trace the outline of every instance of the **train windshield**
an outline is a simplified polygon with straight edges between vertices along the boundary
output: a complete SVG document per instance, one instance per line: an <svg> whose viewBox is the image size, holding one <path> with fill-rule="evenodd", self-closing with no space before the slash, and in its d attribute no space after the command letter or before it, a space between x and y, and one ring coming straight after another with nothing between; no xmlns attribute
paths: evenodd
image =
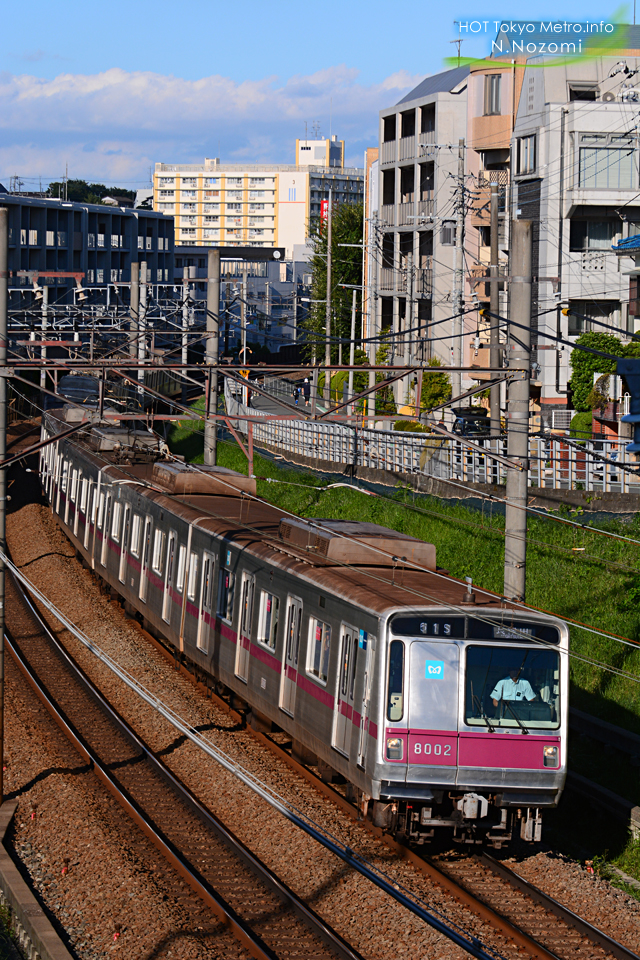
<svg viewBox="0 0 640 960"><path fill-rule="evenodd" d="M515 728L523 731L558 728L560 715L559 654L553 650L536 648L516 648L503 646L471 645L466 649L465 722L469 725L494 730L498 728Z"/></svg>

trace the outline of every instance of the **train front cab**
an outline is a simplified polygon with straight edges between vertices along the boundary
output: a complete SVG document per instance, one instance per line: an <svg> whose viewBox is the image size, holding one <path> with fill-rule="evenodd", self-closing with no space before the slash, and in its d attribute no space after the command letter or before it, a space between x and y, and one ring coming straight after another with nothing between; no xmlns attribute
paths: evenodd
<svg viewBox="0 0 640 960"><path fill-rule="evenodd" d="M511 611L477 610L471 616L442 613L393 617L388 621L385 687L381 702L380 728L385 730L374 778L380 785L374 816L378 824L420 844L433 838L437 827L452 830L454 839L466 843L486 842L498 848L510 839L517 820L523 840L540 840L542 810L558 805L566 774L567 693L568 685L568 629L561 622L533 615L513 616Z"/></svg>

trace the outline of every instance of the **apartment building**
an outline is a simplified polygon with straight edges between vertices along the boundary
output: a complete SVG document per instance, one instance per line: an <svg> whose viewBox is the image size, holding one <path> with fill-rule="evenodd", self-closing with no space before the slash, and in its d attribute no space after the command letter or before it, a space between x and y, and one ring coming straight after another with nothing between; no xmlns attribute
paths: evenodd
<svg viewBox="0 0 640 960"><path fill-rule="evenodd" d="M566 387L571 374L569 360L571 351L544 337L545 332L573 341L585 330L615 333L624 340L637 330L635 295L630 297L630 272L634 266L633 259L618 255L610 248L620 240L640 233L640 187L637 121L640 104L640 48L624 55L587 61L539 70L534 61L524 69L523 89L513 133L512 152L514 171L512 216L531 220L539 226L534 235L533 274L541 278L558 278L534 284L533 300L535 359L540 368L542 418L547 425L560 427L568 419L571 399ZM640 47L640 28L631 28L633 48ZM575 314L564 315L559 308L567 304ZM608 330L599 323L609 324L614 330Z"/></svg>
<svg viewBox="0 0 640 960"><path fill-rule="evenodd" d="M46 273L83 273L82 285L91 289L90 302L105 302L107 291L114 284L130 283L130 266L132 261L147 261L152 284L173 284L174 230L173 219L157 212L71 202L56 199L34 198L2 193L0 197L0 205L7 207L9 222L9 282L12 306L28 304L28 291L34 285L29 277L18 273L38 271L40 278L37 283L51 287L49 300L58 304L73 303L76 281L73 277L45 276ZM121 296L128 299L128 291L121 290Z"/></svg>
<svg viewBox="0 0 640 960"><path fill-rule="evenodd" d="M311 153L323 152L323 164L300 162L288 165L223 164L217 159L205 159L204 164L155 164L153 209L176 218L176 243L180 245L285 247L287 259L300 259L308 235L310 222L321 215L322 201L328 198L330 187L336 203L359 203L363 197L363 169L335 165L336 159L343 163L344 142L333 139L324 141L296 141L296 157L305 157L307 145Z"/></svg>

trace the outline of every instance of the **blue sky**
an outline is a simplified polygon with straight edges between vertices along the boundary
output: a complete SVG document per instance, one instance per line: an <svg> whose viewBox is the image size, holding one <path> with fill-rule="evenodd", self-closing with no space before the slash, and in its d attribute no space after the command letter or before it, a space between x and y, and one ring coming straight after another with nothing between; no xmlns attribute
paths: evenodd
<svg viewBox="0 0 640 960"><path fill-rule="evenodd" d="M317 120L324 136L331 130L347 141L347 161L361 165L364 147L377 144L377 111L394 103L425 75L441 71L444 58L453 54L458 22L517 19L577 19L575 2L562 12L550 1L522 13L522 4L495 2L485 8L476 2L455 4L380 0L326 0L312 4L281 0L182 0L170 3L165 0L115 0L102 4L61 0L54 6L41 0L31 0L26 9L14 4L3 9L2 64L0 70L0 181L16 174L29 182L59 178L68 162L70 176L134 186L148 184L150 166L157 161L201 162L205 154L229 161L293 162L293 141ZM492 30L462 43L463 56L485 56L489 51ZM579 19L610 20L615 11L587 0L580 5Z"/></svg>

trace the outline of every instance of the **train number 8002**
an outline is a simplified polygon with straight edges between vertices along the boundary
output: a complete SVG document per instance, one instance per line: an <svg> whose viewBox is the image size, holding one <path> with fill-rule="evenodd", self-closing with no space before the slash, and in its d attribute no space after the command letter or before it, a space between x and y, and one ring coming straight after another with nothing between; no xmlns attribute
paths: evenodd
<svg viewBox="0 0 640 960"><path fill-rule="evenodd" d="M418 742L414 744L414 753L417 755L451 756L451 744L447 744L424 742L422 743Z"/></svg>

